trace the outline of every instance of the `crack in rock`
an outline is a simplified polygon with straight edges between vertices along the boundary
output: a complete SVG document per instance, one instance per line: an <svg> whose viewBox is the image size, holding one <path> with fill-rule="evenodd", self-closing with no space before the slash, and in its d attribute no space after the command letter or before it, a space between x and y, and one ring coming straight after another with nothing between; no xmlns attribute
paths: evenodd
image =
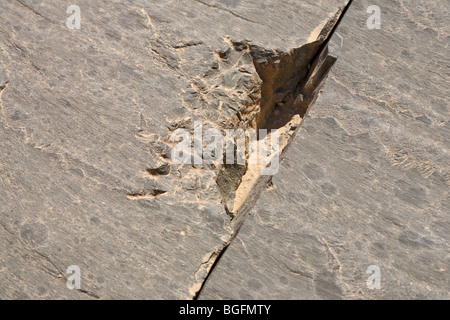
<svg viewBox="0 0 450 320"><path fill-rule="evenodd" d="M178 129L186 129L193 137L199 129L193 125L195 121L202 121L201 133L210 128L219 129L225 138L227 129L257 131L261 129L276 130L279 134L279 150L271 155L272 160L280 161L298 131L310 107L317 98L322 86L337 58L329 54L328 43L352 1L349 1L345 7L340 8L318 32L317 39L302 46L285 52L261 47L249 40L233 40L228 35L224 37L224 46L214 52L216 56L208 62L209 66L205 72L186 79L188 83L181 96L184 109L179 118L170 119L167 136L157 134L157 139L149 142L154 150L159 152L164 160L170 162L169 155L175 143L171 140L170 133ZM169 191L182 202L197 201L221 202L230 219L230 233L224 241L223 247L206 255L194 276L196 280L189 290L191 298L197 299L211 274L228 246L236 236L247 214L253 207L262 191L265 190L272 177L261 175L261 170L271 164L254 165L249 163L248 141L244 141L243 164L237 162L237 150L233 150L235 162L230 164L194 164L190 166L177 166L173 164L147 169L148 175L166 185L167 189L156 188L145 191L134 192L127 195L129 199L147 199L157 197ZM170 51L164 49L160 39L151 42L149 49L171 68L184 76L183 67L178 62L178 57ZM180 48L170 47L174 49L203 45L198 42L180 44ZM191 151L191 160L198 152L195 147ZM141 138L156 136L140 132ZM199 0L195 1L214 8L220 9ZM221 199L210 197L218 192ZM206 175L204 168L208 169L213 175ZM173 184L178 179L182 185ZM224 160L227 155L224 149Z"/></svg>
<svg viewBox="0 0 450 320"><path fill-rule="evenodd" d="M281 131L280 155L284 153L293 139L310 107L317 98L322 86L337 58L328 54L328 44L352 2L350 0L345 7L341 8L324 27L320 33L317 41L310 43L286 53L268 50L252 45L250 41L237 42L229 41L235 50L245 49L251 56L256 70L262 82L258 92L260 95L256 100L260 103L249 123L244 123L243 127L270 129L276 129ZM246 164L244 170L238 170L234 165L224 166L220 172L216 181L224 197L225 210L231 217L234 231L228 243L216 258L203 283L198 289L194 299L198 299L212 272L226 250L238 233L247 213L253 208L261 192L266 189L272 178L271 176L260 176L261 165L251 166ZM219 53L221 58L228 53Z"/></svg>

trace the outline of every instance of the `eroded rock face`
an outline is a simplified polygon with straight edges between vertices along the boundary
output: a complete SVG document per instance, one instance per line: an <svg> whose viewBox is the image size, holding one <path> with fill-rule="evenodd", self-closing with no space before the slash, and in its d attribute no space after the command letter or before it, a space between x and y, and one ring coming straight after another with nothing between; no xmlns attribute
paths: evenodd
<svg viewBox="0 0 450 320"><path fill-rule="evenodd" d="M82 28L73 30L66 26L68 2L64 1L7 1L0 2L0 129L1 133L0 192L2 202L0 220L0 298L103 298L188 299L196 297L218 256L234 237L248 210L241 210L239 224L231 220L236 216L226 206L246 169L237 170L237 178L221 186L218 177L224 168L219 166L180 166L171 162L171 133L181 127L193 132L196 119L216 128L256 128L267 125L277 104L312 102L323 77L316 75L329 71L325 44L348 1L283 1L282 5L276 1L167 1L156 3L152 1L115 2L109 1L79 1ZM67 267L77 265L81 271L81 290L70 290L66 287ZM259 191L250 200L256 202Z"/></svg>
<svg viewBox="0 0 450 320"><path fill-rule="evenodd" d="M410 299L450 299L449 262L450 206L448 190L450 181L448 85L447 77L449 60L446 50L449 35L444 28L447 18L443 4L437 2L401 1L389 4L377 3L381 10L381 29L367 29L367 6L377 4L367 1L354 1L332 39L332 47L339 50L340 57L314 106L306 118L271 185L262 195L237 236L221 259L201 293L200 299ZM381 276L380 289L372 289L366 284L374 269L366 273L370 266L378 266Z"/></svg>
<svg viewBox="0 0 450 320"><path fill-rule="evenodd" d="M381 7L381 29L367 29L368 1L186 1L79 1L81 29L67 28L67 1L6 0L0 2L0 144L3 151L0 156L0 298L102 299L117 298L168 299L253 298L262 299L449 298L448 250L449 216L448 100L445 13L440 4L405 0ZM278 129L281 136L281 168L276 176L259 176L260 166L210 164L179 165L173 162L173 132L182 128L192 135L199 128L195 121L201 121L203 129ZM81 290L69 290L66 285L69 265L81 269ZM369 265L381 271L380 290L367 287ZM327 48L341 56L326 85L322 86L336 60Z"/></svg>

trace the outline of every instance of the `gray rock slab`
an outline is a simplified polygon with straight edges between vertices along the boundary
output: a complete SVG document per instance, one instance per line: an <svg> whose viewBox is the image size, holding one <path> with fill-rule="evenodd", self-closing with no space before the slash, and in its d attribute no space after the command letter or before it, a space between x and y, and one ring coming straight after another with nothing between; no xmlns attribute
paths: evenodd
<svg viewBox="0 0 450 320"><path fill-rule="evenodd" d="M262 195L237 236L216 266L200 295L203 299L450 299L449 264L450 204L449 190L450 176L450 127L449 98L448 12L443 2L390 1L354 1L335 34L330 45L340 56L324 86L321 94L307 116L272 183ZM381 29L367 29L368 5L378 5L381 10ZM380 269L380 288L369 289L367 282L373 271L366 273L371 265Z"/></svg>
<svg viewBox="0 0 450 320"><path fill-rule="evenodd" d="M0 298L85 299L98 298L189 299L195 297L218 254L230 240L234 232L215 181L217 171L175 166L168 160L170 131L193 120L195 115L211 111L202 117L218 122L230 116L188 99L196 78L204 76L218 63L217 52L230 49L229 41L247 40L265 50L283 52L320 40L329 32L328 25L347 1L152 1L77 1L81 16L80 29L69 29L66 23L70 1L5 0L0 2L0 208ZM77 265L81 271L81 290L70 290L66 287L67 267ZM251 60L242 65L254 68Z"/></svg>

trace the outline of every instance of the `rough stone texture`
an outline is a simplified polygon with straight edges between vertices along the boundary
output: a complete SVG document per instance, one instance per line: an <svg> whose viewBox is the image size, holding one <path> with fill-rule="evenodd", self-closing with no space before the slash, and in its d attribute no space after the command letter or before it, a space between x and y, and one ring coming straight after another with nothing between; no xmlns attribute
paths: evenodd
<svg viewBox="0 0 450 320"><path fill-rule="evenodd" d="M212 273L201 294L200 299L421 299L449 299L450 174L450 136L448 99L449 95L448 12L444 2L434 1L403 0L399 1L354 1L332 40L332 47L339 50L340 56L317 101L306 118L270 187L263 193L254 209ZM381 8L382 22L380 30L369 30L366 26L368 5L377 5ZM369 276L366 271L371 264L381 268L381 289L369 290L365 284Z"/></svg>
<svg viewBox="0 0 450 320"><path fill-rule="evenodd" d="M232 120L237 113L252 105L256 108L260 98L258 77L252 59L265 63L268 53L285 54L290 50L310 44L317 50L330 31L330 27L347 1L233 1L142 1L81 0L76 2L81 9L81 30L69 30L65 24L70 1L1 0L0 5L0 209L0 299L30 298L104 298L187 299L195 297L218 254L231 240L235 232L223 204L223 197L215 182L218 168L177 167L170 162L170 133L177 128L192 128L192 119L211 120L216 124L228 121L238 127L250 119ZM82 290L67 290L66 285L66 270L71 264L81 267ZM438 130L432 131L438 120L443 121L439 130L447 128L441 112L428 110L420 125L427 126L428 134L436 137ZM425 185L397 189L400 197L410 197L404 192L415 192L414 202L419 204ZM224 101L238 104L238 110L217 107L216 99L222 94ZM435 101L445 102L443 92L436 87ZM437 200L440 194L430 187L426 195ZM243 59L230 64L240 49L244 52ZM416 86L410 85L412 99L419 99ZM218 88L225 87L224 94L202 86L206 84ZM350 138L344 144L350 157L353 145ZM430 237L432 248L443 244ZM312 52L298 63L307 64ZM404 234L405 241L415 241L410 234ZM222 59L225 52L230 52L230 60ZM316 165L320 158L308 160ZM291 174L288 185L295 183ZM405 51L410 47L405 38ZM348 215L354 210L349 204ZM404 177L405 185L412 182Z"/></svg>

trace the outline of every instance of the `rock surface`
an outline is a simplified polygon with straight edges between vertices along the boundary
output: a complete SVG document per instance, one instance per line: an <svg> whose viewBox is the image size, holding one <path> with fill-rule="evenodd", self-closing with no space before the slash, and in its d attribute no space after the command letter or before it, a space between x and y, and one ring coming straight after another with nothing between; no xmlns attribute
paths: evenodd
<svg viewBox="0 0 450 320"><path fill-rule="evenodd" d="M211 125L239 127L255 126L255 119L261 116L259 103L263 96L260 79L258 72L270 77L265 65L277 71L272 90L284 85L290 72L303 71L298 81L305 80L315 56L321 49L347 2L343 0L317 1L196 1L77 1L81 12L81 28L72 30L66 26L68 1L2 0L0 5L0 146L3 151L0 155L0 299L34 298L73 299L103 298L184 299L195 298L219 253L229 244L237 230L224 206L224 191L215 184L220 167L200 168L173 165L170 160L171 132L177 128L193 129L193 119L203 120ZM70 290L66 287L67 267L77 265L81 271L81 290ZM443 93L436 89L436 99L442 102ZM433 113L424 118L434 121Z"/></svg>
<svg viewBox="0 0 450 320"><path fill-rule="evenodd" d="M377 1L354 1L337 30L330 44L340 56L319 97L306 118L272 183L262 195L238 234L216 266L200 295L204 299L449 299L450 175L450 135L448 99L449 95L448 13L443 2L436 1L401 0L388 3ZM370 15L366 11L369 5L378 5L381 10L381 29L368 29L366 22ZM366 283L371 274L365 273L372 264L379 267L381 278L380 289L370 289Z"/></svg>

